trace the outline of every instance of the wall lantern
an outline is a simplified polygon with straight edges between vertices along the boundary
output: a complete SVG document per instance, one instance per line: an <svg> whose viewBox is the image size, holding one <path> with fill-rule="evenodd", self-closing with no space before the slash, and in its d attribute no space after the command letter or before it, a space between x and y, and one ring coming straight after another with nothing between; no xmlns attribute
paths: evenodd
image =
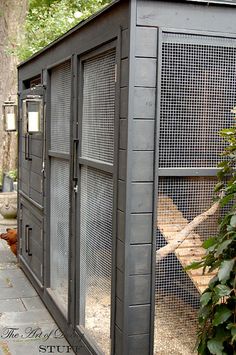
<svg viewBox="0 0 236 355"><path fill-rule="evenodd" d="M39 96L33 96L33 97L23 100L23 114L25 125L25 131L29 133L38 133L42 131L42 127L43 107L43 101L41 97Z"/></svg>
<svg viewBox="0 0 236 355"><path fill-rule="evenodd" d="M14 101L5 101L2 107L3 111L4 130L9 132L16 131L17 129L17 106Z"/></svg>

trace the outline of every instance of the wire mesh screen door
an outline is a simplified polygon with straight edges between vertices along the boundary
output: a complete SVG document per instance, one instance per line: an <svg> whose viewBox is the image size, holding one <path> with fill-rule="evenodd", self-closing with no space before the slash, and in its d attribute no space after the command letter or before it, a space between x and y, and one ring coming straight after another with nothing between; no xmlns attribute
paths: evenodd
<svg viewBox="0 0 236 355"><path fill-rule="evenodd" d="M162 67L161 77L160 110L158 178L157 214L156 235L158 249L170 242L178 231L182 230L193 218L211 206L213 191L216 180L214 173L220 158L219 153L224 149L224 144L218 134L220 129L230 127L234 121L230 112L236 101L236 40L228 38L172 33L162 33L161 57ZM155 338L154 354L187 354L194 354L194 347L196 339L196 318L200 297L213 275L202 276L201 270L184 271L184 267L188 265L195 260L199 260L204 253L202 242L207 238L215 234L217 229L217 221L221 211L191 233L179 248L156 263L156 293ZM204 169L204 177L196 176L201 174L201 169Z"/></svg>
<svg viewBox="0 0 236 355"><path fill-rule="evenodd" d="M70 145L70 118L71 96L71 63L68 61L52 69L51 76L51 95L50 148L49 152L50 162L50 286L56 301L67 315L68 301L68 272L69 250L69 213L70 199L69 201L70 192L69 188L70 184L70 165L69 161Z"/></svg>
<svg viewBox="0 0 236 355"><path fill-rule="evenodd" d="M115 71L116 51L112 48L95 56L92 54L82 61L82 74L83 80L82 91L83 97L82 101L81 144L81 149L79 161L80 167L80 224L79 228L80 244L80 284L79 297L80 301L79 314L79 324L95 341L94 346L108 354L110 350L110 328L111 306L112 250L113 206L113 186L114 144L115 98Z"/></svg>

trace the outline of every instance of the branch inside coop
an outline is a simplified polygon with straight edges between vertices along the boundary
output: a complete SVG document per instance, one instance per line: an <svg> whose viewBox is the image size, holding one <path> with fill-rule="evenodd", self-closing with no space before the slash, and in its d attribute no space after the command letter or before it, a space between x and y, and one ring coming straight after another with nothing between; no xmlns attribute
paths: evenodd
<svg viewBox="0 0 236 355"><path fill-rule="evenodd" d="M212 205L208 210L197 216L179 232L176 235L170 243L156 251L156 260L159 261L163 259L165 257L170 253L174 252L184 241L194 229L195 229L206 220L211 216L213 216L217 211L220 205L220 200L222 199L220 199Z"/></svg>

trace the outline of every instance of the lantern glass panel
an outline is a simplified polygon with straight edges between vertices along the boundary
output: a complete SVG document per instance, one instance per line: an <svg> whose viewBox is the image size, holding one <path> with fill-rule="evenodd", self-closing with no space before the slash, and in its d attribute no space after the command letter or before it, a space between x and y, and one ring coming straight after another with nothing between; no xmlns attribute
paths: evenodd
<svg viewBox="0 0 236 355"><path fill-rule="evenodd" d="M17 127L17 120L16 122L17 117L16 104L15 106L14 102L5 102L5 103L3 106L3 111L4 129L6 131L16 131Z"/></svg>
<svg viewBox="0 0 236 355"><path fill-rule="evenodd" d="M40 124L41 120L41 100L37 100L39 101L29 101L27 106L28 118L28 132L40 132L41 130Z"/></svg>
<svg viewBox="0 0 236 355"><path fill-rule="evenodd" d="M42 128L42 122L41 124L42 118L42 107L43 107L41 99L27 99L23 101L23 112L24 128L24 132L33 133L37 133L41 132Z"/></svg>

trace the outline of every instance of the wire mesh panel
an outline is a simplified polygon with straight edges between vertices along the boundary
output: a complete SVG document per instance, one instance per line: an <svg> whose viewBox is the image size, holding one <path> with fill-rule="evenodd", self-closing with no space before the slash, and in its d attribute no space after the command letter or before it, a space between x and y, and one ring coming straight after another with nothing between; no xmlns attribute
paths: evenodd
<svg viewBox="0 0 236 355"><path fill-rule="evenodd" d="M59 302L67 311L68 297L68 273L69 245L69 161L54 158L51 158L51 170L50 193L50 236L51 240L50 251L50 262L51 288Z"/></svg>
<svg viewBox="0 0 236 355"><path fill-rule="evenodd" d="M114 122L115 100L115 51L113 50L94 58L84 61L84 68L83 101L83 110L82 133L83 138L82 143L82 157L102 161L109 163L113 163L114 147Z"/></svg>
<svg viewBox="0 0 236 355"><path fill-rule="evenodd" d="M232 39L167 33L163 34L162 59L161 96L160 153L159 166L163 168L178 167L215 167L219 161L219 154L223 149L224 144L218 133L220 129L226 128L232 125L233 119L230 112L236 101L236 82L235 78L236 68L236 40Z"/></svg>
<svg viewBox="0 0 236 355"><path fill-rule="evenodd" d="M80 297L85 300L81 303L80 316L80 322L93 337L104 352L108 355L110 347L110 312L111 290L112 254L112 216L113 194L113 181L112 176L88 167L82 167L81 172L81 204L80 208L81 212L80 229L81 260L80 283L81 284Z"/></svg>
<svg viewBox="0 0 236 355"><path fill-rule="evenodd" d="M212 275L203 276L201 270L193 270L185 273L184 268L192 262L200 259L205 254L201 244L205 239L213 235L217 232L217 220L221 216L217 213L191 233L175 252L171 253L161 260L156 263L156 309L155 354L193 354L196 337L196 319L200 295L206 287ZM208 177L204 178L194 178L190 177L178 178L166 177L159 180L158 200L157 225L157 250L171 241L177 232L182 230L193 218L203 212L212 205L212 192L217 179Z"/></svg>
<svg viewBox="0 0 236 355"><path fill-rule="evenodd" d="M71 96L71 65L69 61L68 61L52 69L51 76L51 135L50 150L58 152L69 153L70 149L70 118Z"/></svg>
<svg viewBox="0 0 236 355"><path fill-rule="evenodd" d="M220 154L224 148L224 144L219 135L219 130L233 125L233 116L230 111L236 104L236 40L232 39L184 34L177 34L163 33L160 113L159 168L180 168L182 176L185 168L207 168L216 167L221 159ZM155 327L155 346L154 353L166 355L170 354L181 355L194 354L194 346L196 341L197 317L200 297L214 274L202 275L202 270L191 270L185 271L185 267L193 262L201 259L205 252L201 243L207 238L216 234L217 230L217 223L223 212L219 210L215 215L209 218L188 235L176 250L156 262L156 304ZM158 249L171 242L176 236L193 218L209 208L212 204L212 197L217 178L213 177L187 177L160 177L158 182L156 236Z"/></svg>

